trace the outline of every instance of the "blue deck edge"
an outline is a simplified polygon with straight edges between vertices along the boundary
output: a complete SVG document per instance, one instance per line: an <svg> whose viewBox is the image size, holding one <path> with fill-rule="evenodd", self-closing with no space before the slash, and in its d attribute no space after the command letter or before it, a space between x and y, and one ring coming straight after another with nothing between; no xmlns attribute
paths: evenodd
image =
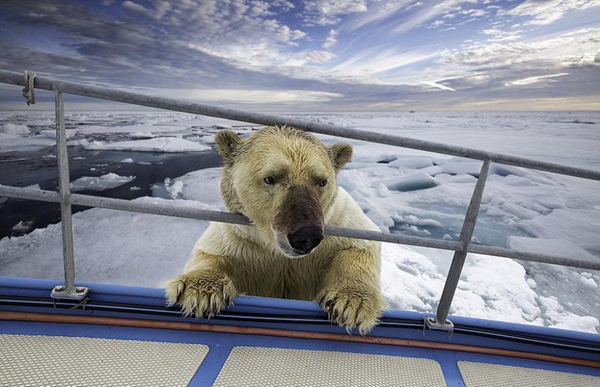
<svg viewBox="0 0 600 387"><path fill-rule="evenodd" d="M0 311L78 315L85 315L165 321L194 322L205 324L262 327L295 331L323 332L348 335L344 329L328 323L326 313L314 302L243 296L238 296L232 305L221 316L208 320L181 317L177 308L166 308L163 289L92 283L80 283L76 285L90 287L89 299L97 304L122 305L118 311L107 309L88 310L51 307L50 294L52 288L63 282L50 280L7 277L0 277ZM396 310L386 310L381 319L381 324L372 330L367 336L464 345L520 351L596 361L600 358L600 335L591 333L537 326L456 316L449 316L456 328L454 332L430 331L424 328L423 319L433 314ZM44 308L34 305L36 300L48 300ZM144 313L144 308L157 313Z"/></svg>
<svg viewBox="0 0 600 387"><path fill-rule="evenodd" d="M451 315L448 318L457 325L469 326L479 328L487 328L505 331L511 331L551 337L561 339L584 341L600 345L600 334L589 333L548 327L481 319ZM76 285L90 288L90 296L96 301L112 301L161 307L165 306L164 290L160 288L153 288L83 282ZM283 314L292 312L298 315L312 315L327 316L316 302L247 296L240 295L234 300L234 304L226 310L233 312L244 311L248 308L269 310L273 314ZM53 287L63 283L59 281L39 279L8 277L0 276L0 296L19 296L48 297ZM382 318L417 320L436 315L431 313L397 310L387 310L383 313Z"/></svg>

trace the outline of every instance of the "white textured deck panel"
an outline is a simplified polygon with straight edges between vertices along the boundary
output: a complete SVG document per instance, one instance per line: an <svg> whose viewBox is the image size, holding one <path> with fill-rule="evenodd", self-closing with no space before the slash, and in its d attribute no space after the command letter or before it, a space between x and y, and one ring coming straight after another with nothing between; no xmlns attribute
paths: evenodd
<svg viewBox="0 0 600 387"><path fill-rule="evenodd" d="M0 387L33 386L151 386L187 386L199 366L208 352L208 347L204 345L104 339L54 336L10 335L0 335Z"/></svg>
<svg viewBox="0 0 600 387"><path fill-rule="evenodd" d="M467 387L477 387L481 386L492 387L504 387L508 386L519 387L600 387L600 377L569 373L544 370L529 368L482 363L461 361L457 363L466 386Z"/></svg>
<svg viewBox="0 0 600 387"><path fill-rule="evenodd" d="M428 387L447 386L439 363L429 359L324 351L253 347L234 347L214 384L215 387L254 386L258 387L315 386L331 387L372 386L408 386L413 387L424 386Z"/></svg>

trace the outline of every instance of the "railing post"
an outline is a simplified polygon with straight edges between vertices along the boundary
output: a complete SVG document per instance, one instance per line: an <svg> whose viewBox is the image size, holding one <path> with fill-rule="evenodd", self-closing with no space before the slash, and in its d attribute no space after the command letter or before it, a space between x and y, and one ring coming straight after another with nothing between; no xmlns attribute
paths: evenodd
<svg viewBox="0 0 600 387"><path fill-rule="evenodd" d="M52 290L51 298L72 299L82 300L87 294L90 289L83 287L76 287L74 283L75 275L74 258L73 239L72 216L71 205L68 201L70 193L70 181L68 159L68 154L66 142L66 133L64 119L64 105L62 92L55 91L56 129L56 139L59 180L59 192L61 211L63 255L65 284L57 286Z"/></svg>
<svg viewBox="0 0 600 387"><path fill-rule="evenodd" d="M463 246L461 250L456 250L453 258L444 287L440 302L437 309L436 318L425 318L426 325L431 329L442 330L453 330L453 323L447 319L449 311L462 271L475 226L489 169L490 159L484 161L467 211L459 239Z"/></svg>

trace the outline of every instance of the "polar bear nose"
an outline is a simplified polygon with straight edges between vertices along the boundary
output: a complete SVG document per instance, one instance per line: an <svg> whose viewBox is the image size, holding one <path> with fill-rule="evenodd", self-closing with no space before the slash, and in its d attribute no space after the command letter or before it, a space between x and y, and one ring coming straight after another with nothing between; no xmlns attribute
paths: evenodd
<svg viewBox="0 0 600 387"><path fill-rule="evenodd" d="M299 229L295 232L288 235L288 240L291 247L306 254L310 253L314 248L318 246L323 238L323 233L321 228L316 226L307 226Z"/></svg>

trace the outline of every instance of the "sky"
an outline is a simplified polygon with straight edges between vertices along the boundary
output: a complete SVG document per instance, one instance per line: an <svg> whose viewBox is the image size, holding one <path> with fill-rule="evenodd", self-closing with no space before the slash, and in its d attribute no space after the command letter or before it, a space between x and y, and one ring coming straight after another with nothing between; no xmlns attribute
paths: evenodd
<svg viewBox="0 0 600 387"><path fill-rule="evenodd" d="M0 69L20 72L27 70L44 76L166 97L187 99L206 104L246 110L271 112L330 111L487 110L600 110L600 0L306 0L302 1L218 0L197 1L127 0L70 1L66 0L0 0ZM19 87L0 84L0 110L27 109ZM66 98L71 109L116 109L121 107L79 97ZM53 94L39 91L37 109L53 109Z"/></svg>

